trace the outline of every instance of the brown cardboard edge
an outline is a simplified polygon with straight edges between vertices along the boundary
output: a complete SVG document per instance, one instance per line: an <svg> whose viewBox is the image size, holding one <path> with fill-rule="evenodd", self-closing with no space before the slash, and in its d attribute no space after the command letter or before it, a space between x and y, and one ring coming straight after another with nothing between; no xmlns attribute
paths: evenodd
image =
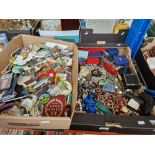
<svg viewBox="0 0 155 155"><path fill-rule="evenodd" d="M71 119L74 113L77 97L77 69L76 69L78 65L78 56L77 48L75 44L66 42L64 41L51 39L42 37L38 37L29 35L17 35L19 36L15 37L11 40L6 48L3 53L0 54L0 63L2 62L3 64L4 65L0 66L0 72L2 72L9 61L7 61L6 60L10 58L10 54L16 49L19 48L19 41L20 43L20 47L26 46L27 47L30 43L30 37L33 45L34 44L35 44L36 39L39 39L39 43L52 42L61 44L68 45L71 50L73 50L74 54L73 58L73 62L75 65L73 63L73 66L74 66L72 70L73 70L75 75L72 77L72 82L74 82L73 91L73 98L71 108L71 116L69 117L30 117L26 118L26 119L30 120L32 119L38 121L36 120L44 119L68 121L71 122ZM25 117L18 117L8 116L4 117L3 115L0 115L0 121L3 117L3 119L9 119L13 120L16 119L16 120L20 118L21 120L25 120L25 118ZM1 61L2 59L3 61Z"/></svg>
<svg viewBox="0 0 155 155"><path fill-rule="evenodd" d="M71 119L68 117L30 117L32 118L28 117L10 116L6 116L2 115L0 117L0 125L1 127L12 128L30 128L35 129L33 128L38 129L68 129L71 123Z"/></svg>

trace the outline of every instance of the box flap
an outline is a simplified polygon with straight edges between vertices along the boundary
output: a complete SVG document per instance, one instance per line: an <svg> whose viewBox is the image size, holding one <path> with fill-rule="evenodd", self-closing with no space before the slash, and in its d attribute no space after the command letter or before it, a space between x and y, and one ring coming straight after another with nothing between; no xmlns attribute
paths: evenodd
<svg viewBox="0 0 155 155"><path fill-rule="evenodd" d="M81 43L95 43L97 44L99 42L105 42L105 44L113 43L114 44L120 44L124 43L126 38L129 31L130 30L121 30L117 33L119 34L111 34L113 33L109 34L93 33L93 30L91 29L81 29L80 33L80 37Z"/></svg>

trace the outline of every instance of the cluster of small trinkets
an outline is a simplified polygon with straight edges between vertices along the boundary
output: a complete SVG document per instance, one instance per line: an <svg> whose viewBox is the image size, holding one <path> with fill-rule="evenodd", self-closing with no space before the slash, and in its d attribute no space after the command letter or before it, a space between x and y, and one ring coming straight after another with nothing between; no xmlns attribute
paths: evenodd
<svg viewBox="0 0 155 155"><path fill-rule="evenodd" d="M36 23L37 25L38 20L26 19L0 19L0 30L29 30L33 28L35 28Z"/></svg>
<svg viewBox="0 0 155 155"><path fill-rule="evenodd" d="M24 116L64 116L68 117L70 114L70 106L72 102L72 71L73 55L73 51L69 49L67 45L58 44L49 42L44 43L46 44L31 45L27 48L17 49L12 53L10 58L9 63L3 71L0 80L0 113L5 115Z"/></svg>
<svg viewBox="0 0 155 155"><path fill-rule="evenodd" d="M129 115L133 116L144 115L148 115L153 107L154 103L147 94L143 92L137 93L141 86L138 82L139 82L137 75L132 72L129 66L129 61L126 55L119 55L119 50L116 48L103 49L101 48L80 48L79 51L79 65L78 88L78 96L77 111L84 111L90 113L108 115ZM126 79L123 81L123 77ZM150 101L147 100L149 97ZM148 105L148 107L145 106Z"/></svg>

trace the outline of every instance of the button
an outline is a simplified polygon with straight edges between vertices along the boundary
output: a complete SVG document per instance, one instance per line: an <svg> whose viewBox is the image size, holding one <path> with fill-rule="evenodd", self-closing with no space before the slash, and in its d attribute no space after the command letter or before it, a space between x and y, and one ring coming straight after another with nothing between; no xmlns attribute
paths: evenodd
<svg viewBox="0 0 155 155"><path fill-rule="evenodd" d="M39 98L39 103L43 104L47 104L50 100L50 95L48 94L42 94Z"/></svg>

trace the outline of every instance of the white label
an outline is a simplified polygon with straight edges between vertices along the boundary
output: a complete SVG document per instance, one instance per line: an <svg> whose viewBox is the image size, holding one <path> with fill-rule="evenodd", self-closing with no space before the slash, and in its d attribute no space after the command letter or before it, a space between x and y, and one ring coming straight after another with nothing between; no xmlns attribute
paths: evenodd
<svg viewBox="0 0 155 155"><path fill-rule="evenodd" d="M146 123L143 121L138 121L139 126L140 125L144 125Z"/></svg>
<svg viewBox="0 0 155 155"><path fill-rule="evenodd" d="M139 106L140 106L138 102L137 103L134 99L130 99L130 101L128 103L129 106L136 110L138 110Z"/></svg>
<svg viewBox="0 0 155 155"><path fill-rule="evenodd" d="M109 130L109 128L107 127L99 127L99 130Z"/></svg>
<svg viewBox="0 0 155 155"><path fill-rule="evenodd" d="M42 121L39 123L44 124L49 124L51 122L49 121Z"/></svg>
<svg viewBox="0 0 155 155"><path fill-rule="evenodd" d="M155 120L150 120L150 123L153 125L155 125Z"/></svg>

